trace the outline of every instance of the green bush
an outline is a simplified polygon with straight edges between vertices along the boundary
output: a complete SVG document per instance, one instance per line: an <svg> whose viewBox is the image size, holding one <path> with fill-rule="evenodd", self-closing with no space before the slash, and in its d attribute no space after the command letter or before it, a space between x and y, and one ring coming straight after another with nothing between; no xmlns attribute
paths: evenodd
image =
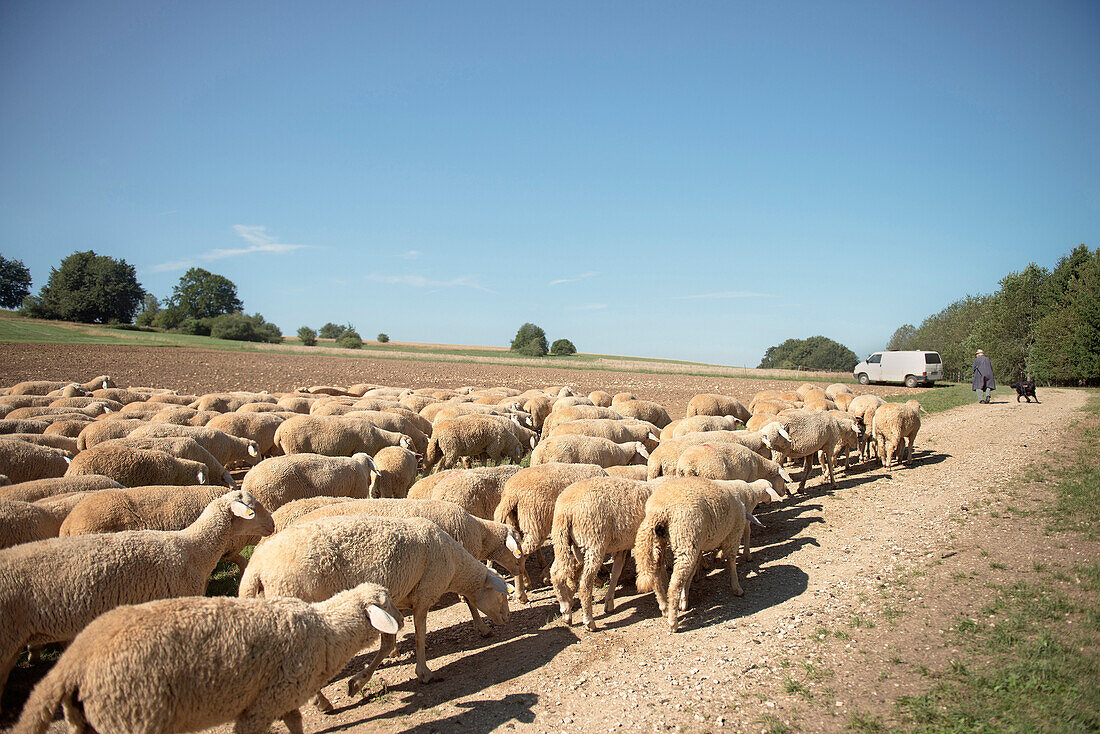
<svg viewBox="0 0 1100 734"><path fill-rule="evenodd" d="M814 336L806 339L789 339L778 345L768 348L759 366L765 369L810 369L844 371L850 371L859 361L857 355L842 344L823 336Z"/></svg>
<svg viewBox="0 0 1100 734"><path fill-rule="evenodd" d="M212 332L212 325L213 319L186 317L178 325L175 330L191 335L204 336L210 336Z"/></svg>
<svg viewBox="0 0 1100 734"><path fill-rule="evenodd" d="M297 330L297 335L302 345L307 346L313 346L317 344L317 332L308 326L302 326Z"/></svg>
<svg viewBox="0 0 1100 734"><path fill-rule="evenodd" d="M319 331L319 337L327 339L337 339L347 328L331 322L328 322L321 327Z"/></svg>
<svg viewBox="0 0 1100 734"><path fill-rule="evenodd" d="M363 341L360 335L353 328L349 328L340 335L337 341L339 347L351 349L361 349L363 345Z"/></svg>
<svg viewBox="0 0 1100 734"><path fill-rule="evenodd" d="M576 354L576 348L570 340L566 339L558 339L551 345L550 354L554 356L564 356Z"/></svg>
<svg viewBox="0 0 1100 734"><path fill-rule="evenodd" d="M510 350L524 355L537 357L546 356L549 350L547 339L543 329L532 323L524 323L519 329L510 346Z"/></svg>
<svg viewBox="0 0 1100 734"><path fill-rule="evenodd" d="M276 325L266 322L259 313L251 315L238 313L220 315L214 319L211 326L210 335L217 338L240 341L279 343L283 342L281 331Z"/></svg>
<svg viewBox="0 0 1100 734"><path fill-rule="evenodd" d="M379 333L377 336L377 341L380 343L386 343L390 341L390 339L388 335L384 333Z"/></svg>
<svg viewBox="0 0 1100 734"><path fill-rule="evenodd" d="M143 299L142 307L135 317L135 324L142 326L152 326L157 316L162 310L159 300L152 293L146 293Z"/></svg>
<svg viewBox="0 0 1100 734"><path fill-rule="evenodd" d="M170 306L159 310L152 319L151 324L152 326L168 330L173 330L178 328L182 323L186 317L182 310L176 307Z"/></svg>

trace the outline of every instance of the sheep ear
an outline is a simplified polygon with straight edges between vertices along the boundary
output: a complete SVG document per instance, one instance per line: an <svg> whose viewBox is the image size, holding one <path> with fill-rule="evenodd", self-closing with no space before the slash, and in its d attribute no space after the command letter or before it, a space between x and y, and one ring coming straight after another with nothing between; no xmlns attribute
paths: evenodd
<svg viewBox="0 0 1100 734"><path fill-rule="evenodd" d="M236 516L245 519L253 519L256 515L255 511L240 501L232 501L230 508L232 513Z"/></svg>
<svg viewBox="0 0 1100 734"><path fill-rule="evenodd" d="M792 440L790 436L786 430L781 426L779 429L779 433L782 437L788 441Z"/></svg>
<svg viewBox="0 0 1100 734"><path fill-rule="evenodd" d="M67 465L71 465L72 461L72 459L71 458L67 456L63 456L64 460L66 461Z"/></svg>
<svg viewBox="0 0 1100 734"><path fill-rule="evenodd" d="M200 469L196 473L198 484L203 485L201 484L206 484L206 475L204 470Z"/></svg>
<svg viewBox="0 0 1100 734"><path fill-rule="evenodd" d="M773 501L777 502L782 500L782 497L773 488L769 486L766 490L768 497Z"/></svg>
<svg viewBox="0 0 1100 734"><path fill-rule="evenodd" d="M500 576L490 570L486 579L486 585L499 593L509 594L508 585Z"/></svg>
<svg viewBox="0 0 1100 734"><path fill-rule="evenodd" d="M779 470L780 475L784 481L789 483L793 481L789 473L780 465Z"/></svg>
<svg viewBox="0 0 1100 734"><path fill-rule="evenodd" d="M249 455L253 457L258 457L259 453L256 446L252 444L249 444L247 451Z"/></svg>
<svg viewBox="0 0 1100 734"><path fill-rule="evenodd" d="M532 449L536 448L537 444L537 440L535 436L530 437L530 445Z"/></svg>
<svg viewBox="0 0 1100 734"><path fill-rule="evenodd" d="M649 459L650 455L643 444L639 442L637 442L636 452L644 458Z"/></svg>
<svg viewBox="0 0 1100 734"><path fill-rule="evenodd" d="M757 519L752 513L746 512L746 519L753 525L762 528L766 526Z"/></svg>
<svg viewBox="0 0 1100 734"><path fill-rule="evenodd" d="M368 607L368 615L371 625L380 632L387 634L395 634L401 629L402 621L395 618L388 612L376 605L370 604Z"/></svg>
<svg viewBox="0 0 1100 734"><path fill-rule="evenodd" d="M647 435L648 439L654 441L658 441L660 440L658 436L654 435L654 433L650 431Z"/></svg>
<svg viewBox="0 0 1100 734"><path fill-rule="evenodd" d="M104 412L107 413L111 413L112 411L109 407L105 406L104 407Z"/></svg>
<svg viewBox="0 0 1100 734"><path fill-rule="evenodd" d="M521 553L520 548L515 538L508 532L505 543L507 548L517 559L521 557Z"/></svg>
<svg viewBox="0 0 1100 734"><path fill-rule="evenodd" d="M770 441L767 437L762 435L761 439L764 445L769 449L773 449L773 447Z"/></svg>

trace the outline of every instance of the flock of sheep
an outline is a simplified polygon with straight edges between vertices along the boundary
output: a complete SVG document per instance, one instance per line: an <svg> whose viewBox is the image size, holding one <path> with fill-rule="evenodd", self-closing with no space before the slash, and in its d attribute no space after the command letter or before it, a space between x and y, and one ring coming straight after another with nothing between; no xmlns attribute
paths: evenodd
<svg viewBox="0 0 1100 734"><path fill-rule="evenodd" d="M747 407L733 397L705 393L692 398L685 417L674 421L659 403L596 391L584 397L567 386L522 392L507 388L410 389L372 385L318 386L284 394L238 392L197 396L150 388L119 388L105 375L86 383L24 382L0 392L0 652L0 691L23 651L58 642L70 645L30 695L16 731L44 732L61 706L72 731L189 731L232 721L237 732L264 732L276 718L301 733L300 706L310 699L321 712L333 709L321 690L367 645L380 644L369 665L348 680L349 695L361 690L394 647L406 613L413 614L418 679L431 680L425 647L427 614L447 592L463 598L481 635L508 621L510 593L524 603L529 589L549 581L570 625L578 599L585 624L594 630L593 595L597 574L612 558L603 611L611 613L620 573L633 554L638 591L653 591L673 633L688 606L690 585L711 550L728 566L733 593L741 596L736 560L750 556L750 531L758 504L779 501L791 491L786 463L802 463L801 490L817 461L831 484L837 462L877 455L885 466L911 457L921 415L918 401L896 404L837 385L757 393ZM241 568L238 598L204 598L209 577L221 559ZM541 555L547 540L554 544L551 565ZM229 470L247 469L239 487ZM514 579L510 586L488 561Z"/></svg>

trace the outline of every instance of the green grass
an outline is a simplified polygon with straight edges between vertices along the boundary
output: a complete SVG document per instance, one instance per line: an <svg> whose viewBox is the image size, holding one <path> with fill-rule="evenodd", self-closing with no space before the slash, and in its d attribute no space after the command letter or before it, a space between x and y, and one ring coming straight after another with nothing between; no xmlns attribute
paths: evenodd
<svg viewBox="0 0 1100 734"><path fill-rule="evenodd" d="M978 402L978 394L971 389L970 383L942 383L918 395L907 393L888 396L884 398L887 402L905 402L910 399L917 399L928 413L935 413L964 405ZM995 400L999 396L1004 396L1003 392L996 390L993 395Z"/></svg>
<svg viewBox="0 0 1100 734"><path fill-rule="evenodd" d="M1084 409L1085 417L1070 427L1070 433L1080 436L1083 440L1074 461L1060 464L1052 470L1055 481L1055 504L1048 509L1051 530L1073 530L1083 533L1090 540L1096 540L1100 535L1100 392L1092 390Z"/></svg>

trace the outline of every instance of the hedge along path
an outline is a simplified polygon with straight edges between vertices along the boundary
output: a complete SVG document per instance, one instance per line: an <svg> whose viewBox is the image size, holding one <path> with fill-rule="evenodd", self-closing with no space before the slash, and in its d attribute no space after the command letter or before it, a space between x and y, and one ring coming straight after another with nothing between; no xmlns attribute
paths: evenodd
<svg viewBox="0 0 1100 734"><path fill-rule="evenodd" d="M969 405L923 418L913 465L889 472L869 463L851 474L838 473L838 488L831 493L816 474L804 494L760 514L768 529L754 531L755 561L740 564L745 597L731 596L724 570L716 570L693 585L692 610L683 617L682 632L669 636L651 595L637 596L628 578L620 589L617 613L605 618L596 604L598 633L565 627L557 621L556 602L548 588L538 589L527 606L514 605L510 622L484 642L471 631L462 606L433 612L433 665L444 680L424 686L414 683L412 646L403 641L396 661L376 674L390 685L359 706L342 695L332 702L341 710L333 718L306 711L306 730L352 730L361 726L388 733L418 727L442 732L459 725L486 732L498 727L528 731L600 732L667 729L679 724L681 731L756 730L788 720L795 729L835 731L844 727L851 713L869 708L867 683L886 671L890 696L927 690L931 683L914 669L919 660L935 671L951 657L951 647L928 644L915 649L902 617L893 643L902 649L866 648L863 641L890 628L882 616L881 589L915 597L904 605L928 607L949 620L963 604L956 594L936 596L934 588L909 590L903 581L912 571L942 558L979 558L978 550L952 538L981 504L1031 462L1059 451L1063 431L1087 397L1082 391L1041 389L1042 404L1018 405L1001 398L992 405ZM999 530L982 536L1010 548L1016 536ZM832 677L814 680L802 663L817 671L842 670ZM900 668L889 660L898 654L908 661ZM819 629L828 630L827 641L818 639ZM859 619L878 625L869 630Z"/></svg>

